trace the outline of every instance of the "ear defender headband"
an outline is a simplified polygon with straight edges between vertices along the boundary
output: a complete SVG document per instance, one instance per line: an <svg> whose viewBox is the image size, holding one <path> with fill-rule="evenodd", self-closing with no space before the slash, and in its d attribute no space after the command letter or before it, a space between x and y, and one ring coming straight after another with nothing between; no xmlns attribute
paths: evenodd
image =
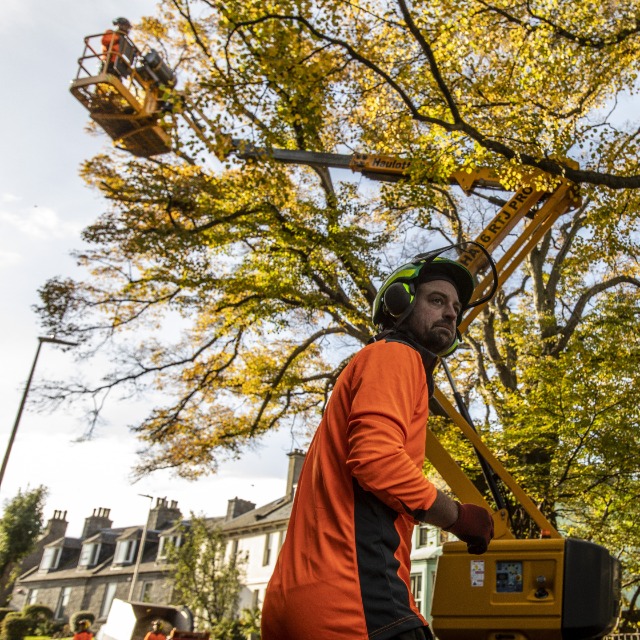
<svg viewBox="0 0 640 640"><path fill-rule="evenodd" d="M452 245L442 249L418 255L409 263L403 265L393 272L382 285L374 301L372 319L375 325L383 325L393 323L393 328L400 326L413 310L417 284L431 280L445 280L451 282L456 288L460 299L461 309L456 322L456 336L452 344L444 351L438 354L441 357L449 355L458 347L461 341L461 336L457 328L461 321L464 311L487 301L492 297L497 289L497 272L493 260L482 246L474 242ZM467 245L477 245L487 258L493 274L493 286L488 294L471 303L476 284L471 272L458 261L441 256L452 249L462 252Z"/></svg>

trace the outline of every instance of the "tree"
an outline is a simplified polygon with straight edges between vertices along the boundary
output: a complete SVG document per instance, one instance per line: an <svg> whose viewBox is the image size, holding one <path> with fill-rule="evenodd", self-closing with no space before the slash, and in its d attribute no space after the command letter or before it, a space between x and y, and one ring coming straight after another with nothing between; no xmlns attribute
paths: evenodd
<svg viewBox="0 0 640 640"><path fill-rule="evenodd" d="M291 416L312 424L346 358L371 335L368 312L381 276L401 258L435 241L474 237L482 220L441 185L422 185L423 178L442 179L456 166L491 165L507 179L527 180L517 170L522 161L584 181L621 187L636 165L636 131L614 126L608 113L598 114L597 105L612 101L632 86L628 70L636 33L626 25L622 7L586 14L563 2L542 16L525 4L510 11L499 5L441 2L438 6L399 2L380 13L375 6L328 3L319 12L313 3L192 3L164 2L164 15L143 22L150 38L158 36L184 68L187 108L197 107L211 125L226 124L262 145L322 150L351 148L404 153L414 160L413 183L368 193L345 181L335 188L326 173L273 165L231 164L226 171L212 171L194 158L203 155L196 138L175 128L181 160L137 161L118 155L96 157L84 166L84 175L111 203L110 211L84 232L90 248L77 256L94 275L87 283L55 279L42 288L42 313L47 327L98 343L178 316L185 319L184 341L170 346L145 336L101 383L52 387L48 395L68 399L81 394L100 397L116 385L140 389L148 378L160 389L176 389L175 402L156 409L135 429L147 446L139 471L170 467L189 477L214 469L221 456L238 454L247 444ZM636 246L632 233L638 193L629 188L613 197L608 189L585 190L587 206L546 238L533 267L540 314L553 312L558 300L561 269L589 251L572 281L576 313L567 327L545 319L544 337L562 329L565 346L586 306L605 287L638 286L632 275ZM611 277L594 288L577 289L602 251ZM568 154L580 156L586 168L579 173L548 165ZM547 291L542 285L546 270L556 271Z"/></svg>
<svg viewBox="0 0 640 640"><path fill-rule="evenodd" d="M240 557L226 556L226 541L220 529L213 523L205 518L192 516L190 522L183 532L185 542L180 546L171 548L167 559L172 565L172 574L177 601L187 606L195 613L195 627L210 629L214 637L223 640L239 640L245 637L241 632L242 622L238 617L238 605L245 561Z"/></svg>
<svg viewBox="0 0 640 640"><path fill-rule="evenodd" d="M626 123L618 108L635 89L638 55L638 10L635 2L606 2L597 8L558 0L541 3L444 0L388 3L305 0L243 1L165 0L157 17L142 21L148 43L163 49L180 73L185 113L196 115L208 138L206 146L176 114L174 155L142 161L115 151L86 161L82 174L107 200L106 212L83 232L87 248L76 255L89 274L86 280L52 279L42 288L40 313L46 328L84 341L79 358L98 348L115 347L114 368L100 382L49 383L43 395L61 401L84 396L98 400L117 387L133 393L149 384L168 398L133 429L145 446L137 472L170 467L187 478L215 470L220 459L235 455L281 425L312 431L336 378L353 352L370 338L369 309L383 275L411 255L448 242L475 238L492 215L502 194L480 189L467 199L445 179L455 167L492 167L510 190L519 184L548 188L562 174L581 188L581 204L551 228L469 330L468 349L453 356L451 367L478 421L479 430L548 517L562 529L602 541L636 567L640 542L631 524L636 516L638 417L637 367L640 344L635 328L639 313L638 242L638 122ZM393 185L367 186L342 174L272 162L214 161L209 148L224 153L222 130L266 148L393 153L411 160L410 179ZM473 478L472 452L432 421ZM536 532L514 506L514 525L519 536ZM183 330L174 344L158 328L170 322Z"/></svg>
<svg viewBox="0 0 640 640"><path fill-rule="evenodd" d="M42 530L43 522L43 511L47 490L43 485L31 490L19 491L15 497L5 502L3 515L0 519L0 561L1 591L4 602L8 599L21 560L31 551Z"/></svg>
<svg viewBox="0 0 640 640"><path fill-rule="evenodd" d="M478 427L522 485L558 527L600 541L625 557L632 582L639 546L636 530L638 399L634 384L640 348L634 327L638 318L638 223L637 126L616 115L615 106L634 90L639 20L635 3L606 3L597 10L560 0L545 3L455 2L344 3L335 1L209 2L164 1L160 16L143 21L150 43L157 39L180 68L188 111L196 111L214 147L223 143L216 126L263 146L326 151L351 149L404 155L412 161L410 181L370 190L326 171L278 165L272 162L211 164L208 151L190 131L174 127L177 156L142 162L114 153L87 161L82 173L111 203L104 215L84 232L89 249L77 255L93 276L86 281L52 280L42 289L42 315L48 329L84 337L87 349L138 333L146 339L128 344L110 375L97 384L51 385L47 392L52 397L99 396L116 387L143 388L145 380L174 394L173 401L157 408L135 429L146 446L138 472L169 467L190 478L216 468L219 458L237 454L267 431L285 423L313 427L335 380L350 355L371 333L367 312L383 274L407 256L444 241L474 238L490 215L487 191L468 202L444 180L454 167L492 166L510 187L531 179L528 166L568 177L582 189L582 206L559 220L470 330L471 351L458 353L451 365L471 406L488 406ZM177 317L184 323L183 339L173 345L149 334L150 326ZM468 447L442 432L447 443L471 476L478 475ZM530 522L514 507L514 525L519 535L535 535Z"/></svg>

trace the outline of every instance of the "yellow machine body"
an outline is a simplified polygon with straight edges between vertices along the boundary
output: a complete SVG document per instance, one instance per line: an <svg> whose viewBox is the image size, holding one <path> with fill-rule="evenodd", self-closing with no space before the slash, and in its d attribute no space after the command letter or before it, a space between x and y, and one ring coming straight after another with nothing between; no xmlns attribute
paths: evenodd
<svg viewBox="0 0 640 640"><path fill-rule="evenodd" d="M553 538L521 540L509 539L492 541L488 551L481 556L469 555L466 544L459 542L445 544L438 565L432 606L433 628L438 640L573 640L602 637L611 631L617 618L619 602L619 564L601 546L575 539Z"/></svg>

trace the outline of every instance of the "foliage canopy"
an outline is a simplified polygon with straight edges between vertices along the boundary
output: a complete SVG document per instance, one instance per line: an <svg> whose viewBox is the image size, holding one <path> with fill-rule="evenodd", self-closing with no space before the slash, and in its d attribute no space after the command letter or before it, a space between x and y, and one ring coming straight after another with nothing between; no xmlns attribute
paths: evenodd
<svg viewBox="0 0 640 640"><path fill-rule="evenodd" d="M18 564L32 549L41 532L43 524L43 511L47 490L43 485L30 490L19 490L15 497L5 502L3 514L0 518L0 576L2 580L0 591L3 598L7 598L15 580Z"/></svg>
<svg viewBox="0 0 640 640"><path fill-rule="evenodd" d="M447 183L453 169L491 166L511 189L528 181L527 167L547 171L549 188L560 175L580 185L583 204L555 224L471 327L467 349L452 357L453 370L487 440L538 504L561 528L604 543L627 557L631 575L637 567L637 471L639 422L637 378L640 344L635 328L640 314L638 124L628 109L637 88L640 12L637 1L606 2L449 0L381 3L375 0L163 0L156 15L143 20L134 36L164 52L180 76L182 114L198 120L204 131L205 145L177 112L172 132L177 153L144 161L114 151L86 161L81 173L107 199L106 211L83 232L87 247L76 255L90 275L85 281L54 278L42 288L40 313L46 328L84 341L85 353L112 345L119 350L111 371L99 382L49 383L44 395L63 401L83 395L99 398L115 387L136 390L151 385L167 400L133 428L145 446L138 472L170 467L186 477L198 477L278 426L312 429L347 358L373 333L368 316L378 283L393 266L414 254L450 241L475 238L504 194L481 190L469 200ZM412 161L409 181L378 186L341 172L261 161L215 160L211 150L225 156L223 131L261 147L349 153L353 151L402 155ZM432 425L473 476L472 452L435 418ZM514 514L517 530L530 534L530 523ZM172 343L163 331L169 323L181 335Z"/></svg>

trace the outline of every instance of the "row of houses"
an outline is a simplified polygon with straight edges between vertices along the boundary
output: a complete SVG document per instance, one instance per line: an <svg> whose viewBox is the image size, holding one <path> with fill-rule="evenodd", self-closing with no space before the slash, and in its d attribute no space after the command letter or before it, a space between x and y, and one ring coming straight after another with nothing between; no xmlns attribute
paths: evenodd
<svg viewBox="0 0 640 640"><path fill-rule="evenodd" d="M184 533L189 527L176 503L161 497L150 510L145 524L113 529L109 509L97 508L85 521L81 536L77 538L67 537L66 512L55 511L34 551L22 564L22 571L14 586L11 601L12 608L20 609L29 604L41 604L53 609L56 620L63 621L76 611L91 611L96 617L96 628L105 622L114 598L161 605L175 604L167 554L170 544L180 546ZM259 508L252 502L238 498L229 500L227 512L224 516L208 518L212 525L218 526L225 534L229 554L242 554L246 559L245 576L239 608L260 608L279 550L283 543L304 455L302 451L297 450L288 454L289 461L284 496ZM415 529L412 560L411 589L424 615L428 617L437 560L445 534L425 524Z"/></svg>

